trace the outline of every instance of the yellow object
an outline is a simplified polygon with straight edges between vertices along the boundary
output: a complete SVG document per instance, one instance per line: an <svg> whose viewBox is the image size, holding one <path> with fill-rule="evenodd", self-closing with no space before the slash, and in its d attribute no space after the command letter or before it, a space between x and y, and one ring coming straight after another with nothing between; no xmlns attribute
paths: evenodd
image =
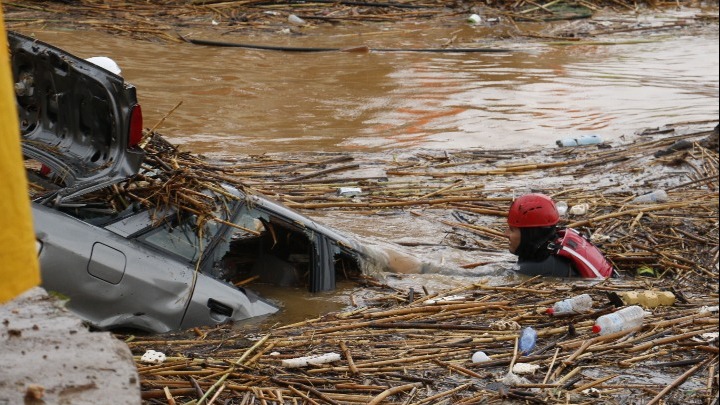
<svg viewBox="0 0 720 405"><path fill-rule="evenodd" d="M20 145L19 131L8 48L2 8L0 8L0 180L0 232L0 303L10 300L26 290L39 284L40 280L36 243L32 223L26 178Z"/></svg>
<svg viewBox="0 0 720 405"><path fill-rule="evenodd" d="M641 266L641 267L637 269L637 274L638 276L649 277L657 277L656 271L651 267L647 266Z"/></svg>
<svg viewBox="0 0 720 405"><path fill-rule="evenodd" d="M625 305L640 305L646 308L654 308L660 306L669 306L673 305L675 301L675 297L673 293L668 291L657 291L646 290L642 291L632 291L618 292L617 294Z"/></svg>

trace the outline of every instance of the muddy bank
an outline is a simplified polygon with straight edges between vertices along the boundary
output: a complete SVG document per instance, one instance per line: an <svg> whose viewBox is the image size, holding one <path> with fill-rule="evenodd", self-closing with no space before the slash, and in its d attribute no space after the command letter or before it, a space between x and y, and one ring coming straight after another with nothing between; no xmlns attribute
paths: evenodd
<svg viewBox="0 0 720 405"><path fill-rule="evenodd" d="M136 356L145 402L185 400L216 396L231 403L471 403L506 400L519 403L618 402L711 404L718 391L717 301L718 297L718 176L717 121L672 124L642 131L642 140L628 144L607 144L533 151L484 151L410 152L393 156L350 154L327 156L260 155L223 162L228 176L238 176L246 186L276 198L312 216L371 224L381 234L386 221L405 224L405 232L386 233L418 257L438 262L442 270L461 283L457 288L428 288L426 275L378 274L360 280L345 309L292 324L235 325L153 337L121 335ZM496 254L506 248L502 236L504 212L512 196L528 191L542 191L585 211L566 216L562 222L588 233L618 269L619 277L601 282L576 280L524 279L513 275L507 259ZM646 290L672 292L673 305L650 307L641 327L601 337L590 331L597 317L614 311L618 302L608 293ZM566 317L551 317L543 312L557 300L584 293L593 296L593 310ZM536 346L524 353L517 346L517 338L527 326L538 332ZM148 365L138 360L147 349L164 351L169 357L164 365ZM649 203L636 202L635 198L661 188L668 197ZM326 363L293 367L293 363L313 354L331 360ZM426 240L411 230L429 227L438 239ZM482 350L491 360L473 364L471 356ZM360 188L360 195L337 195L341 188Z"/></svg>

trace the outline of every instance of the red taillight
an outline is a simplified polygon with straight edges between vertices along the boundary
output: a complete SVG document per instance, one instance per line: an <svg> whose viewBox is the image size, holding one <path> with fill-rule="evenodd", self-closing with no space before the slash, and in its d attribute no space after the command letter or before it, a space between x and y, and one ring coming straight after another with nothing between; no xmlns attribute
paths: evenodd
<svg viewBox="0 0 720 405"><path fill-rule="evenodd" d="M143 133L142 111L140 105L136 103L132 108L130 116L129 135L128 145L129 149L138 145L142 139Z"/></svg>

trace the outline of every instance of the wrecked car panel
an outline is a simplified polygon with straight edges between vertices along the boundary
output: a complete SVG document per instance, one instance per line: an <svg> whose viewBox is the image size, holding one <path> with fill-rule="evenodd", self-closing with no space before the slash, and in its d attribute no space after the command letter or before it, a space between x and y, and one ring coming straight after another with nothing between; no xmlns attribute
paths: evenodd
<svg viewBox="0 0 720 405"><path fill-rule="evenodd" d="M245 187L241 181L224 175L223 169L179 150L155 133L142 133L139 109L134 88L117 75L44 43L10 32L11 54L23 146L44 288L69 296L68 307L97 327L105 329L123 327L159 332L246 319L273 313L279 309L245 287L251 283L267 283L279 286L302 286L313 292L333 290L338 279L350 279L392 268L399 253L374 247L320 224ZM418 268L412 257L405 256L404 261Z"/></svg>
<svg viewBox="0 0 720 405"><path fill-rule="evenodd" d="M136 173L143 158L143 151L136 147L142 128L142 115L137 101L134 87L124 82L123 78L98 67L87 61L68 54L56 48L11 31L8 36L23 149L26 156L40 160L65 186L57 192L64 197L68 198L99 189Z"/></svg>

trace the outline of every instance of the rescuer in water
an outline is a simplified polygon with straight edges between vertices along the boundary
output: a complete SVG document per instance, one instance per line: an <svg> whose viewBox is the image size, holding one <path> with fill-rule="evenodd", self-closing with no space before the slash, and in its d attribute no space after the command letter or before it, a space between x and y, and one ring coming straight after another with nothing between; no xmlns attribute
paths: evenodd
<svg viewBox="0 0 720 405"><path fill-rule="evenodd" d="M573 229L557 227L560 217L553 199L545 195L532 193L524 195L514 200L508 212L508 228L505 234L509 241L509 251L518 256L517 271L525 275L536 276L603 278L611 277L613 270L612 266L595 246Z"/></svg>

